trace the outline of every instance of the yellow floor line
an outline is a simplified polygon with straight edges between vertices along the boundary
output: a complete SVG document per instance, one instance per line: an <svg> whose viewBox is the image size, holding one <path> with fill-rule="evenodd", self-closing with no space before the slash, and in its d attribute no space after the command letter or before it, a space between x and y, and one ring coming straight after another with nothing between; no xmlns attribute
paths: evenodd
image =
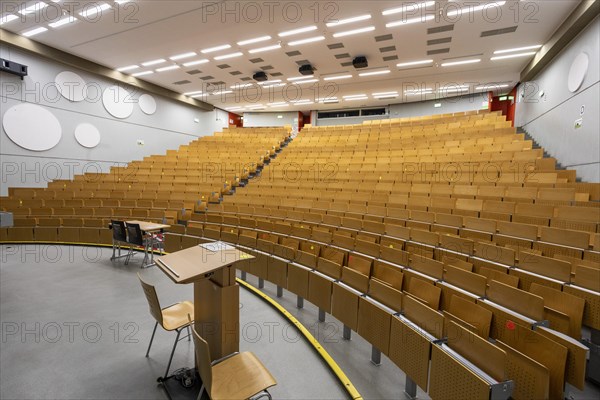
<svg viewBox="0 0 600 400"><path fill-rule="evenodd" d="M261 298L275 308L282 314L303 334L306 339L316 350L332 371L337 377L348 393L351 399L356 400L362 400L362 397L349 379L338 365L329 354L303 324L298 321L293 315L277 302L263 292L237 277L236 281L245 288Z"/></svg>

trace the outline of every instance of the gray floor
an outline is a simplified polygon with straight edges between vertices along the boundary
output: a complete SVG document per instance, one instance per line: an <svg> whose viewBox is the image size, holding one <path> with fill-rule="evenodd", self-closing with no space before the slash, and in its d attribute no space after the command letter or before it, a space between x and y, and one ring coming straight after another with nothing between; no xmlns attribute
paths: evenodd
<svg viewBox="0 0 600 400"><path fill-rule="evenodd" d="M2 339L0 345L0 399L167 399L166 395L155 379L164 373L174 335L159 328L149 359L144 356L154 323L136 276L141 258L139 254L128 267L119 262L109 262L110 251L106 249L36 245L0 246L0 319L2 326ZM267 304L242 288L240 294L241 349L254 351L279 382L271 391L275 399L340 399L347 398L344 390L310 346L299 337L295 329ZM371 346L354 332L351 341L342 340L342 325L328 314L325 323L318 323L316 307L306 301L303 309L296 308L296 296L286 291L283 297L277 299L275 286L267 282L263 292L275 298L308 328L340 366L365 399L403 399L404 374L383 355L381 367L370 363ZM141 272L156 285L161 301L164 306L183 299L192 299L192 287L173 284L160 270L153 268ZM193 346L186 340L180 342L171 369L193 366ZM600 392L599 388L588 384L584 392L569 388L573 399L598 399ZM256 286L257 279L249 275L247 280ZM419 390L418 398L427 399L427 395Z"/></svg>

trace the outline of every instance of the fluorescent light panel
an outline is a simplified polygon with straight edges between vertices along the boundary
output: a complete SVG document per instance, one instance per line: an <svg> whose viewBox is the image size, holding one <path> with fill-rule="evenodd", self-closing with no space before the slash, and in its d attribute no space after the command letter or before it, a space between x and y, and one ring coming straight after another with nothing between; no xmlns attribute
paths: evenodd
<svg viewBox="0 0 600 400"><path fill-rule="evenodd" d="M435 1L426 1L428 2L424 2L416 4L405 5L401 7L386 10L382 11L382 15L389 15L406 12L407 11L414 11L425 7L429 7L435 4Z"/></svg>
<svg viewBox="0 0 600 400"><path fill-rule="evenodd" d="M299 81L292 82L295 84L302 84L318 82L320 80L315 78L316 79L311 79Z"/></svg>
<svg viewBox="0 0 600 400"><path fill-rule="evenodd" d="M142 71L144 72L140 72L132 74L133 77L136 77L148 75L155 73L152 71Z"/></svg>
<svg viewBox="0 0 600 400"><path fill-rule="evenodd" d="M318 37L314 37L300 40L289 42L288 45L293 46L298 45L315 42L323 40L325 40L325 37L323 36L316 36Z"/></svg>
<svg viewBox="0 0 600 400"><path fill-rule="evenodd" d="M200 59L202 60L197 60L184 63L183 64L184 67L187 67L202 64L207 63L210 61L207 59Z"/></svg>
<svg viewBox="0 0 600 400"><path fill-rule="evenodd" d="M225 45L223 45L205 49L200 51L202 52L201 53L205 54L227 49L231 48L231 45L227 44Z"/></svg>
<svg viewBox="0 0 600 400"><path fill-rule="evenodd" d="M39 27L34 29L26 31L20 34L23 36L28 37L29 37L42 33L48 30L47 28L43 27Z"/></svg>
<svg viewBox="0 0 600 400"><path fill-rule="evenodd" d="M214 57L214 60L218 60L216 61L227 59L238 57L243 55L243 53L241 52L235 52L237 53L233 53Z"/></svg>
<svg viewBox="0 0 600 400"><path fill-rule="evenodd" d="M115 69L119 72L123 72L132 70L140 68L139 67L139 65L130 65L128 66L122 67Z"/></svg>
<svg viewBox="0 0 600 400"><path fill-rule="evenodd" d="M197 55L197 53L195 52L190 52L181 54L173 56L172 56L169 58L173 61L175 61L183 59L192 57Z"/></svg>
<svg viewBox="0 0 600 400"><path fill-rule="evenodd" d="M74 17L70 16L61 19L55 22L51 23L49 23L49 26L53 28L57 28L77 21L78 20Z"/></svg>
<svg viewBox="0 0 600 400"><path fill-rule="evenodd" d="M281 79L275 79L277 80L266 81L258 82L258 85L267 85L271 83L276 83L281 82Z"/></svg>
<svg viewBox="0 0 600 400"><path fill-rule="evenodd" d="M301 76L293 77L286 79L289 81L295 81L307 79L314 77L314 75L307 75L305 76Z"/></svg>
<svg viewBox="0 0 600 400"><path fill-rule="evenodd" d="M423 60L415 61L400 63L395 66L399 67L405 67L419 65L428 64L433 63L433 60L429 59L430 60Z"/></svg>
<svg viewBox="0 0 600 400"><path fill-rule="evenodd" d="M471 60L466 60L450 62L442 63L441 66L444 67L460 65L468 64L477 63L481 61L480 59L469 59Z"/></svg>
<svg viewBox="0 0 600 400"><path fill-rule="evenodd" d="M474 89L477 90L495 90L499 88L503 88L511 86L507 84L487 84L489 85L479 86Z"/></svg>
<svg viewBox="0 0 600 400"><path fill-rule="evenodd" d="M386 74L392 72L389 70L382 70L378 71L372 71L359 73L359 76L362 77L368 76L381 75Z"/></svg>
<svg viewBox="0 0 600 400"><path fill-rule="evenodd" d="M366 94L358 94L354 95L346 95L342 97L345 99L357 97L366 97Z"/></svg>
<svg viewBox="0 0 600 400"><path fill-rule="evenodd" d="M359 16L343 19L333 22L326 23L327 28L328 27L333 27L350 23L366 20L371 19L371 14L367 14Z"/></svg>
<svg viewBox="0 0 600 400"><path fill-rule="evenodd" d="M345 74L347 75L341 75L324 77L323 79L324 81L337 80L348 79L353 77L353 75L349 74Z"/></svg>
<svg viewBox="0 0 600 400"><path fill-rule="evenodd" d="M217 95L233 93L233 91L231 90L224 90L222 91L218 91L211 94L213 95Z"/></svg>
<svg viewBox="0 0 600 400"><path fill-rule="evenodd" d="M365 100L369 98L366 96L362 97L360 97L346 98L343 100L348 101Z"/></svg>
<svg viewBox="0 0 600 400"><path fill-rule="evenodd" d="M528 46L516 48L493 51L495 52L492 54L501 54L514 52L523 51L527 50L538 49L542 47L542 45L531 45L533 46Z"/></svg>
<svg viewBox="0 0 600 400"><path fill-rule="evenodd" d="M374 93L371 95L376 96L383 96L394 95L398 95L398 92L396 91L392 91L394 92L384 92Z"/></svg>
<svg viewBox="0 0 600 400"><path fill-rule="evenodd" d="M147 67L147 66L151 66L159 64L166 62L166 60L164 59L155 59L157 60L153 60L142 63L142 66Z"/></svg>
<svg viewBox="0 0 600 400"><path fill-rule="evenodd" d="M271 39L271 36L261 36L263 37L259 37L252 39L250 39L238 42L236 43L240 46L242 46L255 43L266 41Z"/></svg>
<svg viewBox="0 0 600 400"><path fill-rule="evenodd" d="M31 14L43 9L48 6L48 4L43 2L39 2L34 4L19 11L20 14L25 15Z"/></svg>
<svg viewBox="0 0 600 400"><path fill-rule="evenodd" d="M279 37L285 37L294 35L306 32L317 30L317 26L312 25L314 26L309 26L292 30L288 31L285 31L278 34Z"/></svg>
<svg viewBox="0 0 600 400"><path fill-rule="evenodd" d="M280 44L275 44L277 45L273 45L260 48L252 49L248 51L251 54L253 54L268 51L282 48Z"/></svg>
<svg viewBox="0 0 600 400"><path fill-rule="evenodd" d="M473 7L468 6L460 9L454 10L448 12L447 15L449 17L460 15L461 15L466 12L474 12L479 11L485 9L489 9L502 6L507 2L505 1L501 1L497 2L492 2L477 6Z"/></svg>
<svg viewBox="0 0 600 400"><path fill-rule="evenodd" d="M186 96L190 96L198 94L202 94L203 92L199 90L197 91L187 92L183 94Z"/></svg>
<svg viewBox="0 0 600 400"><path fill-rule="evenodd" d="M20 18L17 16L12 14L8 14L1 17L0 18L0 25L2 25L6 23Z"/></svg>
<svg viewBox="0 0 600 400"><path fill-rule="evenodd" d="M156 72L162 72L178 69L181 67L178 65L172 65L170 66L164 67L156 69Z"/></svg>
<svg viewBox="0 0 600 400"><path fill-rule="evenodd" d="M92 17L101 12L111 8L111 6L105 3L99 4L99 5L95 3L89 3L92 4L96 4L93 6L88 7L78 14L84 17Z"/></svg>
<svg viewBox="0 0 600 400"><path fill-rule="evenodd" d="M522 53L512 54L500 56L491 57L491 59L492 61L499 60L515 58L522 57L531 56L536 54L536 52L525 52L527 53Z"/></svg>
<svg viewBox="0 0 600 400"><path fill-rule="evenodd" d="M361 33L373 31L375 30L375 26L370 26L368 27L360 28L348 31L340 32L332 34L334 38L336 38L348 36Z"/></svg>
<svg viewBox="0 0 600 400"><path fill-rule="evenodd" d="M410 24L429 21L434 19L436 17L433 15L425 15L427 16L423 16L414 18L400 20L391 22L386 24L386 27L389 28L398 26L402 26Z"/></svg>

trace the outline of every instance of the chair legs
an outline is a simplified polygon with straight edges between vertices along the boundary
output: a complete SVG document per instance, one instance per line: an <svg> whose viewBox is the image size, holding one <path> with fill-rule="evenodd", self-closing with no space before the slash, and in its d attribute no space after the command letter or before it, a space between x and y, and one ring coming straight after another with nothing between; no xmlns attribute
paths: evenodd
<svg viewBox="0 0 600 400"><path fill-rule="evenodd" d="M181 332L181 329L178 329L177 332L177 336L175 340L166 370L164 376L165 380L168 376L168 371L169 371L173 356L178 343Z"/></svg>
<svg viewBox="0 0 600 400"><path fill-rule="evenodd" d="M149 356L149 352L155 335L158 324L158 320L155 324L151 338L145 357L147 357Z"/></svg>
<svg viewBox="0 0 600 400"><path fill-rule="evenodd" d="M204 394L205 386L203 382L202 385L198 394L197 400L201 400L202 396L203 392Z"/></svg>

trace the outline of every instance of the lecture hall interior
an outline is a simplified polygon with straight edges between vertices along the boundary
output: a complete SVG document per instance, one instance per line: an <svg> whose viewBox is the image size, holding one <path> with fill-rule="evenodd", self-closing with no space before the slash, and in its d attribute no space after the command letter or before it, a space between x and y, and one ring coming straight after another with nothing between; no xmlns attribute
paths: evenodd
<svg viewBox="0 0 600 400"><path fill-rule="evenodd" d="M600 397L600 0L373 0L93 0L1 0L0 5L0 399L117 400L250 399L591 400Z"/></svg>

